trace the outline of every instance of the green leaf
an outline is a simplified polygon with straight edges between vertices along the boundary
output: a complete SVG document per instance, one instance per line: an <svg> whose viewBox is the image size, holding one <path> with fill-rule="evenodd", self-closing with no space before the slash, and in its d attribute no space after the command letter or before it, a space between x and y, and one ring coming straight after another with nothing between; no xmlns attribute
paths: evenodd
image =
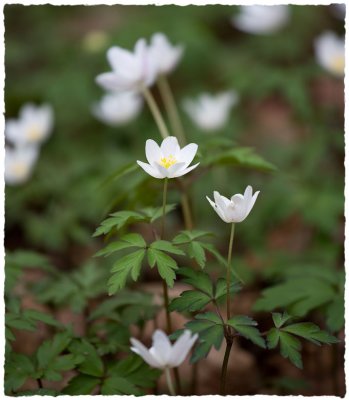
<svg viewBox="0 0 349 400"><path fill-rule="evenodd" d="M144 221L145 220L145 216L138 212L130 211L120 211L109 215L112 216L108 218L102 222L93 235L95 237L102 235L108 234L113 229L119 230L128 225L132 223Z"/></svg>
<svg viewBox="0 0 349 400"><path fill-rule="evenodd" d="M276 167L272 164L262 158L262 157L255 153L253 148L245 147L236 147L229 150L223 151L221 153L215 154L206 157L201 164L209 166L214 165L238 165L236 166L251 168L264 171L275 171Z"/></svg>
<svg viewBox="0 0 349 400"><path fill-rule="evenodd" d="M28 378L32 377L35 371L33 363L29 357L25 355L11 352L9 356L6 356L5 365L5 392L9 394L13 391L17 391L25 382Z"/></svg>
<svg viewBox="0 0 349 400"><path fill-rule="evenodd" d="M39 321L51 326L58 327L58 328L62 327L62 324L58 321L57 321L49 314L36 310L30 309L28 309L23 311L23 316L32 320Z"/></svg>
<svg viewBox="0 0 349 400"><path fill-rule="evenodd" d="M218 315L212 312L206 312L195 316L195 320L190 321L185 324L187 328L193 332L199 334L199 342L196 346L193 352L191 359L192 363L196 362L200 359L206 357L210 350L214 346L218 350L222 343L224 336L224 328L221 320Z"/></svg>
<svg viewBox="0 0 349 400"><path fill-rule="evenodd" d="M100 382L100 379L89 375L79 374L71 379L68 384L63 390L62 392L63 394L74 395L88 395L92 394L92 392Z"/></svg>
<svg viewBox="0 0 349 400"><path fill-rule="evenodd" d="M152 223L158 219L162 217L163 213L163 207L151 208L150 207L142 210L142 213L148 218L150 223ZM177 208L177 204L167 204L165 208L165 215Z"/></svg>
<svg viewBox="0 0 349 400"><path fill-rule="evenodd" d="M146 365L140 357L132 355L123 360L112 364L109 368L107 373L108 377L103 383L101 390L102 394L107 395L113 395L117 394L124 395L145 395L143 388L149 388L154 387L156 380L160 376L161 371L153 369Z"/></svg>
<svg viewBox="0 0 349 400"><path fill-rule="evenodd" d="M273 349L278 345L280 336L279 330L275 328L271 328L273 329L270 329L267 335L267 345L269 349Z"/></svg>
<svg viewBox="0 0 349 400"><path fill-rule="evenodd" d="M180 268L177 273L184 277L183 282L191 285L195 288L206 294L210 297L213 297L213 288L212 281L209 275L206 273L189 268Z"/></svg>
<svg viewBox="0 0 349 400"><path fill-rule="evenodd" d="M48 380L58 381L58 380L62 379L61 374L58 372L65 370L71 369L75 366L75 361L72 355L69 355L60 357L60 354L66 349L69 344L71 340L71 333L67 331L67 332L58 333L50 340L46 340L39 348L36 354L38 366L38 371L41 377Z"/></svg>
<svg viewBox="0 0 349 400"><path fill-rule="evenodd" d="M181 250L176 247L170 242L163 240L159 240L152 243L151 242L150 248L163 251L174 254L181 255L185 255L185 253Z"/></svg>
<svg viewBox="0 0 349 400"><path fill-rule="evenodd" d="M263 348L266 348L265 342L260 333L258 329L253 326L257 326L257 322L250 318L246 316L242 316L238 315L240 316L235 316L227 321L227 324L231 326L239 333L247 339L250 340L257 345Z"/></svg>
<svg viewBox="0 0 349 400"><path fill-rule="evenodd" d="M337 338L324 331L320 330L318 326L310 322L299 323L293 324L283 328L282 331L294 334L308 340L317 345L321 345L322 342L327 344L334 343L338 343L339 341Z"/></svg>
<svg viewBox="0 0 349 400"><path fill-rule="evenodd" d="M146 247L146 243L141 235L136 233L130 233L120 238L120 241L113 242L109 244L109 245L97 252L95 256L99 256L103 255L108 256L113 253L127 248L131 248L135 247L140 248L144 248Z"/></svg>
<svg viewBox="0 0 349 400"><path fill-rule="evenodd" d="M76 339L71 342L69 346L69 350L80 360L78 368L79 371L84 374L89 375L96 377L102 377L104 369L103 363L94 346L85 339Z"/></svg>
<svg viewBox="0 0 349 400"><path fill-rule="evenodd" d="M287 312L282 313L284 314L276 313L272 313L272 316L275 327L278 328L282 327L285 323L291 319L292 319L292 316L288 315Z"/></svg>
<svg viewBox="0 0 349 400"><path fill-rule="evenodd" d="M176 278L174 271L178 269L176 261L162 251L152 248L148 248L148 260L151 267L157 266L158 271L160 275L166 282L169 287L173 287L174 281Z"/></svg>
<svg viewBox="0 0 349 400"><path fill-rule="evenodd" d="M296 277L262 291L262 296L255 304L253 308L256 311L271 311L277 308L287 308L291 315L299 316L303 316L313 309L317 308L330 302L335 295L335 290L331 284L323 280L306 277Z"/></svg>
<svg viewBox="0 0 349 400"><path fill-rule="evenodd" d="M220 300L221 298L227 294L227 290L226 279L224 278L219 278L216 284L215 291L215 296L214 296L216 300ZM237 282L231 282L230 284L230 288L229 292L232 294L236 294L237 293L241 290L241 285Z"/></svg>
<svg viewBox="0 0 349 400"><path fill-rule="evenodd" d="M146 250L144 249L140 249L121 258L116 261L112 267L111 271L112 275L108 282L108 288L109 296L117 292L117 291L125 286L128 275L131 274L132 279L135 281L138 279L140 272L142 263Z"/></svg>
<svg viewBox="0 0 349 400"><path fill-rule="evenodd" d="M187 230L183 231L176 236L173 240L172 242L175 244L185 244L189 243L194 240L200 238L207 236L211 236L214 235L210 232L206 231L190 230L192 231Z"/></svg>
<svg viewBox="0 0 349 400"><path fill-rule="evenodd" d="M209 296L204 293L198 291L194 291L190 290L191 291L185 291L181 293L180 297L172 300L169 307L170 311L179 311L177 312L187 311L192 312L200 310L208 304L212 300Z"/></svg>
<svg viewBox="0 0 349 400"><path fill-rule="evenodd" d="M343 292L334 297L332 302L327 306L326 311L326 325L328 326L329 330L333 332L337 332L341 330L344 325L344 317L345 313L344 304L344 297Z"/></svg>
<svg viewBox="0 0 349 400"><path fill-rule="evenodd" d="M188 253L190 257L196 260L196 261L200 266L202 268L205 266L206 260L205 252L203 247L200 242L194 241L188 245Z"/></svg>
<svg viewBox="0 0 349 400"><path fill-rule="evenodd" d="M280 346L281 354L284 358L288 358L295 366L301 369L303 368L303 365L300 352L301 348L301 345L299 340L293 336L285 332L279 331Z"/></svg>

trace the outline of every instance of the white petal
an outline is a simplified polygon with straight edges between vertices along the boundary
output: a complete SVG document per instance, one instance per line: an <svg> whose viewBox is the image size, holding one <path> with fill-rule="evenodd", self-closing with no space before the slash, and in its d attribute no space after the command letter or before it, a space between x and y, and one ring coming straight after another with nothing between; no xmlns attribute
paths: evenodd
<svg viewBox="0 0 349 400"><path fill-rule="evenodd" d="M260 192L261 191L256 191L249 203L247 213L246 217L249 214L253 207Z"/></svg>
<svg viewBox="0 0 349 400"><path fill-rule="evenodd" d="M132 342L133 347L131 347L131 350L142 357L144 361L154 368L162 368L162 365L154 358L146 347L140 342L136 339L134 338L130 338L131 344Z"/></svg>
<svg viewBox="0 0 349 400"><path fill-rule="evenodd" d="M212 207L218 215L223 221L227 223L229 222L226 218L222 210L207 196L206 195L207 200L208 200Z"/></svg>
<svg viewBox="0 0 349 400"><path fill-rule="evenodd" d="M178 172L173 174L172 178L174 178L182 176L188 173L197 167L200 163L198 163L190 167L183 170L178 171Z"/></svg>
<svg viewBox="0 0 349 400"><path fill-rule="evenodd" d="M138 161L137 159L137 164L146 172L153 177L158 179L162 179L166 177L168 175L163 175L156 169L152 166L141 161Z"/></svg>
<svg viewBox="0 0 349 400"><path fill-rule="evenodd" d="M214 192L214 199L217 206L221 209L225 216L226 214L226 210L230 203L230 202L226 197L219 194L219 192L215 191Z"/></svg>
<svg viewBox="0 0 349 400"><path fill-rule="evenodd" d="M99 75L95 79L97 84L98 84L105 89L111 91L113 91L124 90L122 91L136 89L136 85L134 81L134 80L120 76L119 74L112 72L107 72Z"/></svg>
<svg viewBox="0 0 349 400"><path fill-rule="evenodd" d="M185 162L187 167L190 163L191 163L195 156L199 145L192 143L185 146L185 147L181 149L178 158L179 156L179 161Z"/></svg>
<svg viewBox="0 0 349 400"><path fill-rule="evenodd" d="M170 359L172 350L172 345L168 337L164 332L160 330L156 330L154 334L153 335L153 345L152 347L158 359L163 361L163 365L167 365Z"/></svg>
<svg viewBox="0 0 349 400"><path fill-rule="evenodd" d="M173 178L177 176L176 174L179 173L185 169L185 164L184 162L180 162L175 164L174 164L167 169L169 178Z"/></svg>
<svg viewBox="0 0 349 400"><path fill-rule="evenodd" d="M172 156L176 158L178 153L179 153L180 149L177 138L173 136L168 136L170 137L165 138L162 143L161 146L161 151L164 157L168 157L172 155Z"/></svg>
<svg viewBox="0 0 349 400"><path fill-rule="evenodd" d="M159 146L154 140L150 139L149 138L146 142L145 153L146 153L146 157L150 165L154 166L154 163L159 161L161 157L161 151Z"/></svg>
<svg viewBox="0 0 349 400"><path fill-rule="evenodd" d="M108 49L107 54L107 58L113 70L117 71L119 69L123 67L128 68L134 68L134 58L133 54L129 51L125 49L115 46Z"/></svg>
<svg viewBox="0 0 349 400"><path fill-rule="evenodd" d="M156 162L154 165L154 166L158 171L160 175L164 178L169 177L168 170L169 169L167 169L158 163Z"/></svg>
<svg viewBox="0 0 349 400"><path fill-rule="evenodd" d="M191 332L189 331L185 331L177 341L173 347L171 360L172 362L172 366L175 367L179 366L185 359L198 337L198 334L194 334L191 338Z"/></svg>

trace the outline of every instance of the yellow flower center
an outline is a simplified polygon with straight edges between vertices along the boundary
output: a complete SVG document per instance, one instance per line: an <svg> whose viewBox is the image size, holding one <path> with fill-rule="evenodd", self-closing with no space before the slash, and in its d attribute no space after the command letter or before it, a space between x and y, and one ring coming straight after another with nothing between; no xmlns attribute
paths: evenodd
<svg viewBox="0 0 349 400"><path fill-rule="evenodd" d="M176 158L172 155L168 156L170 157L164 157L160 159L160 165L167 169L173 165L177 163L177 162Z"/></svg>
<svg viewBox="0 0 349 400"><path fill-rule="evenodd" d="M330 66L334 73L339 74L344 74L345 62L344 56L336 56L338 57L334 57L332 61L331 59L331 63Z"/></svg>
<svg viewBox="0 0 349 400"><path fill-rule="evenodd" d="M38 125L33 125L28 129L27 136L28 140L34 142L38 140L42 137L42 132Z"/></svg>

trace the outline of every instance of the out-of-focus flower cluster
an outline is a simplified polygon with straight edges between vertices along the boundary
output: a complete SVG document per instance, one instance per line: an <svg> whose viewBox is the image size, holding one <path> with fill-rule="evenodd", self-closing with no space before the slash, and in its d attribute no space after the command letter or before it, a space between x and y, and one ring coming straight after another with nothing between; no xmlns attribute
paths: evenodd
<svg viewBox="0 0 349 400"><path fill-rule="evenodd" d="M6 146L5 153L5 183L12 185L20 184L27 181L31 175L34 166L39 154L41 145L51 134L53 126L53 111L50 105L46 104L41 106L36 106L33 104L26 104L20 109L19 118L6 120L5 127Z"/></svg>

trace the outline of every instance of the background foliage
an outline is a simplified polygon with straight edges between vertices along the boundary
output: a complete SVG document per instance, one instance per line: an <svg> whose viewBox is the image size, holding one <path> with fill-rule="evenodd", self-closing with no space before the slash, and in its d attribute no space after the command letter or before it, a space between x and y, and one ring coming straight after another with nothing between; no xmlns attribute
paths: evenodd
<svg viewBox="0 0 349 400"><path fill-rule="evenodd" d="M5 10L6 118L15 117L24 102L51 103L55 112L55 131L43 148L31 180L21 187L6 187L6 313L7 363L6 393L13 394L19 392L83 394L81 388L87 393L118 394L142 394L155 385L156 372L127 355L131 330L136 329L147 337L146 322L158 312L151 295L142 291L159 280L152 270L142 271L143 284L123 290L110 299L106 295L112 257L91 258L104 244L100 236L91 237L102 220L121 210L135 211L161 204L161 182L149 178L135 165L135 159L143 159L145 139L160 140L154 123L146 106L138 119L126 126L114 128L103 125L91 115L91 106L103 93L93 81L97 74L108 69L105 50L114 44L131 49L139 36L148 38L156 31L165 32L172 42L185 44L185 57L170 79L178 103L203 91L215 92L232 88L238 91L241 100L233 110L228 124L220 133L209 135L200 132L183 113L183 119L188 138L199 145L202 166L207 168L205 178L192 181L190 191L197 229L212 230L217 236L211 240L225 255L228 231L210 208L205 198L215 189L226 195L241 192L248 183L262 192L250 217L238 226L233 261L239 275L247 285L235 298L236 309L245 298L262 325L271 312L285 310L318 324L343 338L344 309L343 294L344 118L343 81L330 76L315 63L313 48L314 38L328 28L344 35L343 21L336 19L328 6L291 6L292 20L281 32L267 36L242 34L231 26L229 19L239 8L232 6L180 7L93 6L32 6L6 5ZM232 388L237 393L266 393L343 394L343 343L327 353L307 347L303 373L285 367L280 356L254 348L253 357L260 370L253 384ZM121 233L127 224L144 236L151 235L150 228L138 216L118 215ZM184 227L178 207L169 214L169 238ZM223 272L208 251L208 272L217 277ZM275 344L288 342L290 331L266 339ZM104 41L97 43L90 34L96 30L104 33ZM178 195L171 184L169 202L178 204ZM323 365L313 365L318 355L322 353ZM192 256L200 266L202 250ZM203 393L211 393L217 389L203 386ZM249 350L249 345L242 340L240 348ZM180 298L171 306L180 310ZM30 338L23 345L23 334ZM74 377L64 371L75 370Z"/></svg>

